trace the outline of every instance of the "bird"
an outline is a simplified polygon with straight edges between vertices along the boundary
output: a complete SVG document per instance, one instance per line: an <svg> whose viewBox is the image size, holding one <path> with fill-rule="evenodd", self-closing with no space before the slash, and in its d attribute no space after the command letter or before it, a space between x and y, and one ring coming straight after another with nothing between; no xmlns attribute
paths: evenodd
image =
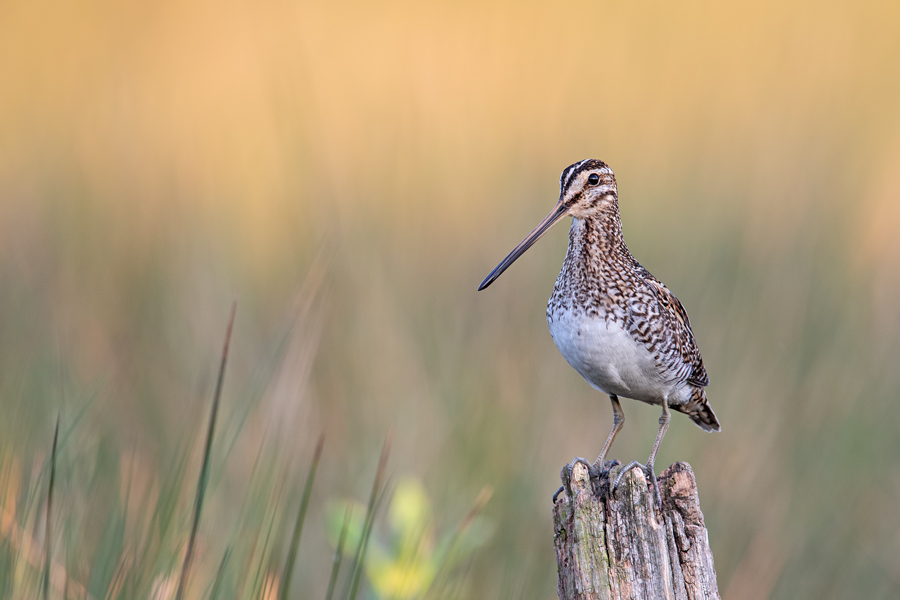
<svg viewBox="0 0 900 600"><path fill-rule="evenodd" d="M661 505L654 469L654 461L671 419L670 409L686 414L696 425L708 432L720 431L720 425L705 392L709 379L693 334L688 314L674 294L635 259L625 244L619 210L616 178L611 168L598 159L586 159L569 166L561 173L559 198L554 208L521 243L516 246L481 283L477 290L484 290L552 227L566 216L572 217L567 252L548 303L546 317L553 341L567 362L594 388L610 398L613 414L613 426L594 465L602 469L607 455L626 418L619 398L627 398L662 407L658 431L647 464L632 461L621 470L610 490L613 494L623 475L634 467L640 467L647 475Z"/></svg>

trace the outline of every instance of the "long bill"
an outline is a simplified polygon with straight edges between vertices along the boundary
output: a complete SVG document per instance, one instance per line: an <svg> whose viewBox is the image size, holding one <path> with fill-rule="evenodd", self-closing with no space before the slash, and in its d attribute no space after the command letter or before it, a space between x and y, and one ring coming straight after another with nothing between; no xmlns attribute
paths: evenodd
<svg viewBox="0 0 900 600"><path fill-rule="evenodd" d="M483 290L496 280L504 271L537 241L557 222L567 214L567 207L560 201L556 206L523 241L518 244L510 253L483 281L478 288L479 291Z"/></svg>

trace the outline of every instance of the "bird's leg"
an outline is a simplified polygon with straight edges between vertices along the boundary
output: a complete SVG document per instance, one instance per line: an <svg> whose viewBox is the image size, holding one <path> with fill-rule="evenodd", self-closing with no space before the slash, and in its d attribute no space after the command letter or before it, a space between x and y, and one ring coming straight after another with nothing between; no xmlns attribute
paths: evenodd
<svg viewBox="0 0 900 600"><path fill-rule="evenodd" d="M624 425L625 417L624 412L616 395L610 394L609 396L611 401L613 412L613 426L599 456L595 462L598 468L602 470L604 460L615 438Z"/></svg>
<svg viewBox="0 0 900 600"><path fill-rule="evenodd" d="M667 401L667 398L663 398L662 407L662 414L659 419L660 425L654 445L646 465L641 465L637 460L630 463L620 471L612 487L611 492L614 492L623 476L632 468L636 466L640 466L649 474L650 482L654 489L654 495L658 506L661 510L661 496L658 487L658 483L655 475L654 466L655 459L661 442L668 428L671 416Z"/></svg>
<svg viewBox="0 0 900 600"><path fill-rule="evenodd" d="M662 404L662 413L659 419L659 429L651 454L646 465L652 469L660 444L668 428L671 417L671 415L666 398L664 398Z"/></svg>
<svg viewBox="0 0 900 600"><path fill-rule="evenodd" d="M576 458L563 469L564 477L568 478L571 475L572 469L576 463L580 462L586 465L590 472L593 468L597 477L602 470L604 460L616 436L623 426L625 418L624 412L616 395L609 394L612 405L614 420L612 429L597 460L596 460L592 468L583 458ZM555 504L558 495L564 491L565 486L561 486L552 497Z"/></svg>
<svg viewBox="0 0 900 600"><path fill-rule="evenodd" d="M654 489L654 493L658 508L662 510L662 502L658 484L655 474L654 463L660 444L668 428L671 416L668 406L667 398L663 398L662 409L662 413L659 419L660 427L650 456L648 460L647 466L652 484Z"/></svg>

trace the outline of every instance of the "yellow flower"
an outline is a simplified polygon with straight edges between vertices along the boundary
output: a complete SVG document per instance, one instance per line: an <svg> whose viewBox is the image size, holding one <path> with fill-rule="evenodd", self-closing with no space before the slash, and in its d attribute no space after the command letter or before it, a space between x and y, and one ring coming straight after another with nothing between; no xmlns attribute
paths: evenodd
<svg viewBox="0 0 900 600"><path fill-rule="evenodd" d="M369 539L365 563L366 575L377 597L407 600L424 596L440 571L450 569L460 559L485 542L490 535L491 525L477 515L489 496L482 493L472 510L455 531L445 532L436 543L431 504L422 483L418 479L404 478L397 484L387 511L387 530L373 531ZM344 554L354 556L364 529L366 508L360 502L350 501L331 505L327 521L329 537L333 545L337 543L342 529L346 527Z"/></svg>

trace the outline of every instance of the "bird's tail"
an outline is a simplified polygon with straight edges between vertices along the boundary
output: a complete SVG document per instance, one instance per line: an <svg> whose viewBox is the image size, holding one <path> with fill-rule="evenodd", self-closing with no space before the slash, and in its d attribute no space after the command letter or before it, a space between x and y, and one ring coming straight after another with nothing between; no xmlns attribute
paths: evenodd
<svg viewBox="0 0 900 600"><path fill-rule="evenodd" d="M720 424L708 401L705 391L702 387L693 387L691 395L689 399L685 404L678 406L671 407L688 415L699 427L708 432L716 432L720 431Z"/></svg>

